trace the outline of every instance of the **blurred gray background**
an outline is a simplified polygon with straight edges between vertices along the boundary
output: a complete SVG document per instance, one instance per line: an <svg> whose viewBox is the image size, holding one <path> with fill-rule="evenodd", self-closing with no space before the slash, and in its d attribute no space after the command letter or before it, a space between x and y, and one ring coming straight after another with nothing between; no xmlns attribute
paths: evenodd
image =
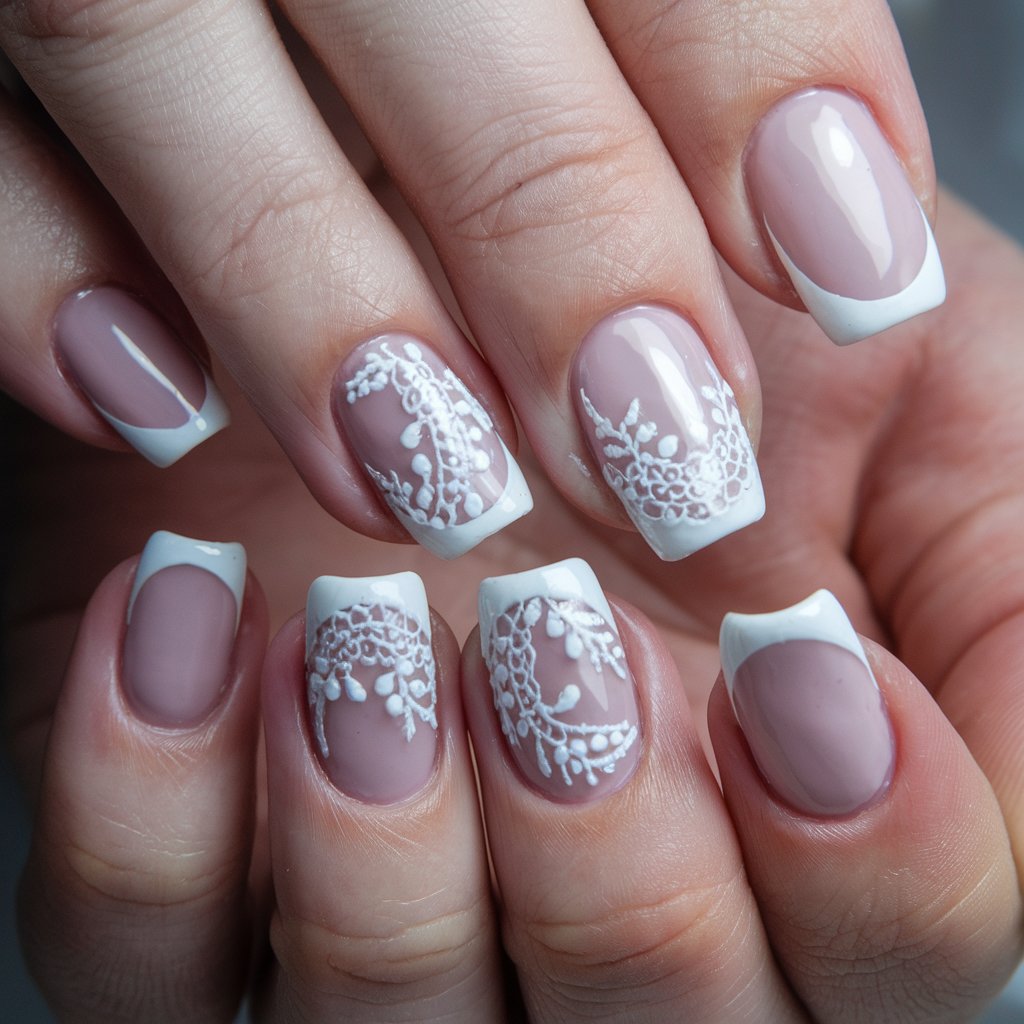
<svg viewBox="0 0 1024 1024"><path fill-rule="evenodd" d="M1024 243L1024 0L890 0L903 34L929 123L940 178L1015 237ZM6 763L0 763L0 1017L12 1024L44 1024L53 1020L25 973L17 947L14 925L14 894L17 877L28 847L28 820ZM1024 970L1019 972L1000 1000L983 1019L984 1024L1022 1024L1024 1020Z"/></svg>

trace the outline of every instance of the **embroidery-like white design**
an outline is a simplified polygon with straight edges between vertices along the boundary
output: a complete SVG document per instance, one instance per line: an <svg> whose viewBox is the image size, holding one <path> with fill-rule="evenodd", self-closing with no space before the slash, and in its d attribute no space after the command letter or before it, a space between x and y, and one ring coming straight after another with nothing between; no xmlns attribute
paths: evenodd
<svg viewBox="0 0 1024 1024"><path fill-rule="evenodd" d="M741 499L755 481L754 456L729 384L707 363L708 374L718 385L704 385L699 392L709 407L711 419L716 426L707 446L686 451L682 459L675 458L681 443L676 434L660 435L655 421L641 421L641 404L639 398L632 399L623 420L616 426L597 410L582 388L580 394L584 408L594 424L596 437L610 441L602 447L607 460L602 473L631 513L653 521L702 523L722 513Z"/></svg>
<svg viewBox="0 0 1024 1024"><path fill-rule="evenodd" d="M400 435L400 444L411 452L425 441L430 452L416 451L409 462L412 476L419 479L418 487L393 468L386 472L366 464L367 471L383 493L389 507L418 524L443 529L466 519L476 519L485 509L483 496L474 488L474 477L491 469L491 457L480 444L484 436L493 432L492 419L448 366L439 377L414 342L402 344L403 357L392 352L385 341L376 350L368 352L362 366L346 384L346 399L351 405L371 393L390 387L398 394L403 410L413 418Z"/></svg>
<svg viewBox="0 0 1024 1024"><path fill-rule="evenodd" d="M599 673L607 667L623 680L628 680L622 647L600 614L574 601L535 597L506 609L492 624L486 658L495 702L504 735L513 747L532 735L538 766L545 778L553 775L552 761L559 770L566 785L573 785L573 776L582 774L590 786L598 783L598 772L610 774L638 737L637 726L628 720L600 725L569 724L558 717L576 706L582 696L578 685L567 683L553 704L544 702L535 672L536 649L533 643L533 630L543 616L546 635L551 638L562 638L565 655L574 662L585 654Z"/></svg>
<svg viewBox="0 0 1024 1024"><path fill-rule="evenodd" d="M381 668L373 683L373 693L384 699L386 712L399 722L406 740L411 740L416 730L417 719L437 729L435 669L429 635L419 621L407 611L390 605L359 603L347 609L336 612L318 626L306 662L308 700L313 713L316 738L325 759L330 754L324 731L324 715L327 702L339 700L343 694L351 701L359 703L367 700L367 690L354 675L358 667Z"/></svg>

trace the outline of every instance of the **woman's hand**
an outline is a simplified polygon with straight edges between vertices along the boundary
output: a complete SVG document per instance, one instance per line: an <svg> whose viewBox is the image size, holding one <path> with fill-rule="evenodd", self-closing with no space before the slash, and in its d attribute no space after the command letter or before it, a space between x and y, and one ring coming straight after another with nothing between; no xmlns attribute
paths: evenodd
<svg viewBox="0 0 1024 1024"><path fill-rule="evenodd" d="M1024 264L1017 249L946 197L940 237L951 285L947 307L871 346L835 350L805 316L782 309L733 279L729 287L762 371L766 421L760 457L769 510L763 521L672 567L659 562L636 536L599 526L570 508L532 471L536 511L453 565L348 533L316 507L255 416L229 392L236 428L173 470L160 474L122 455L84 448L41 428L26 434L17 494L24 515L12 584L18 603L9 641L9 709L19 766L39 796L37 834L20 901L29 960L50 998L70 1020L225 1020L251 980L263 1020L502 1020L500 946L510 954L531 1020L964 1021L993 995L1019 958L1024 708L1017 698L1024 551L1020 539L1024 364L1017 342ZM571 556L585 557L613 598L614 620L636 696L637 757L597 799L578 803L523 782L525 767L503 738L473 625L479 580ZM455 640L434 616L439 762L425 786L396 806L353 799L351 774L324 772L304 698L302 626L292 616L314 575L367 576L413 567L422 575L432 604L465 643L460 703ZM891 725L891 777L864 808L808 807L777 773L748 718L744 740L719 682L716 637L726 611L763 612L790 605L822 586L835 592L861 634ZM258 759L258 664L266 622L258 587L250 582L220 702L190 729L158 729L126 699L120 650L134 563L115 569L89 605L62 692L62 669L83 604L100 576L162 526L190 536L244 541L279 632L267 658L262 697L267 759ZM475 750L498 898L492 902L464 726ZM724 798L701 751L706 720Z"/></svg>
<svg viewBox="0 0 1024 1024"><path fill-rule="evenodd" d="M385 540L411 536L450 558L529 511L530 498L509 449L516 449L510 401L540 463L561 494L595 521L634 524L661 557L676 560L760 518L764 503L754 455L762 417L756 369L719 272L714 246L744 279L779 303L806 305L838 342L873 333L940 303L945 289L929 226L935 186L925 126L885 0L777 0L761 3L568 0L462 5L414 0L283 3L286 16L312 47L429 235L486 367L444 304L390 213L363 184L372 162L313 102L331 92L322 72L305 84L264 3L181 0L16 0L0 5L0 43L131 223L126 226L64 150L54 155L12 108L0 112L6 271L0 283L0 321L11 340L0 362L0 380L16 398L77 438L113 447L115 429L159 464L172 461L226 422L215 388L193 357L206 342L265 422L324 509L353 530ZM681 380L704 397L699 411L670 399ZM706 445L717 414L731 425L728 445ZM643 395L651 420L629 424L626 409ZM455 435L441 463L429 437ZM396 407L420 416L409 430Z"/></svg>

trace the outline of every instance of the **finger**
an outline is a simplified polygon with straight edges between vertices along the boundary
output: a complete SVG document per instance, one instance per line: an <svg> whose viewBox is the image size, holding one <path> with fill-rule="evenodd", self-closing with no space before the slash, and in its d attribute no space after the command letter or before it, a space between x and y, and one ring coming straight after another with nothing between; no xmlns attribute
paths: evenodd
<svg viewBox="0 0 1024 1024"><path fill-rule="evenodd" d="M266 9L258 3L216 4L162 0L147 6L116 0L83 10L37 3L9 5L0 12L0 38L15 62L118 202L183 299L209 342L255 404L320 502L334 515L361 531L393 540L404 535L384 505L415 538L446 558L458 555L530 509L528 489L502 437L512 440L515 431L500 393L476 353L453 323L406 243L343 157L299 80Z"/></svg>
<svg viewBox="0 0 1024 1024"><path fill-rule="evenodd" d="M660 557L677 559L761 517L763 498L748 431L758 432L759 410L756 376L745 340L730 310L702 221L652 126L617 69L583 5L572 0L507 4L491 1L453 15L446 3L316 4L293 0L286 10L332 73L435 245L471 330L497 372L546 471L574 504L605 520L625 522L615 498Z"/></svg>
<svg viewBox="0 0 1024 1024"><path fill-rule="evenodd" d="M412 572L365 579L319 578L310 589L305 628L306 668L303 672L303 623L297 616L282 629L269 651L264 684L271 852L277 908L270 936L277 962L257 1014L266 1021L502 1021L504 1017L497 939L474 782L457 695L457 645L441 619L431 620L421 582Z"/></svg>
<svg viewBox="0 0 1024 1024"><path fill-rule="evenodd" d="M120 447L115 432L155 464L166 467L228 424L228 411L208 372L194 353L203 350L189 319L117 211L74 158L35 127L0 92L0 221L5 248L5 272L0 278L0 330L5 342L0 354L0 387L72 436L107 447Z"/></svg>
<svg viewBox="0 0 1024 1024"><path fill-rule="evenodd" d="M946 196L951 303L940 315L924 350L925 372L915 377L877 451L886 453L872 465L864 490L870 494L854 548L881 614L889 621L905 662L932 692L988 777L1002 806L1020 875L1024 879L1024 712L1018 653L1024 631L1024 552L1020 540L1024 463L1019 447L1008 441L1024 430L1024 417L1018 396L1024 381L1024 364L1019 351L1014 296L1019 296L1024 264L1020 249L989 227L971 218L965 208ZM958 375L948 372L953 364L964 368ZM985 337L986 345L978 350L976 338Z"/></svg>
<svg viewBox="0 0 1024 1024"><path fill-rule="evenodd" d="M33 844L20 892L20 929L29 965L59 1017L79 1021L232 1021L245 981L248 957L247 876L251 854L258 676L266 633L266 614L260 593L245 583L245 558L240 545L199 542L161 532L148 543L139 563L119 566L101 585L84 616L49 739Z"/></svg>
<svg viewBox="0 0 1024 1024"><path fill-rule="evenodd" d="M940 304L945 296L942 269L924 211L934 214L935 180L926 127L896 28L884 0L788 0L750 5L705 0L683 4L654 0L626 5L607 0L589 0L591 8L629 81L661 132L703 214L715 246L748 282L783 302L794 291L825 332L840 345L871 335Z"/></svg>
<svg viewBox="0 0 1024 1024"><path fill-rule="evenodd" d="M813 1019L836 1024L882 1020L956 1022L972 1019L1006 982L1019 957L1024 919L1010 847L1000 808L983 773L932 699L903 666L875 644L865 650L836 599L824 590L797 605L771 614L726 616L722 629L722 660L735 717L720 686L710 708L710 725L726 798L743 847L745 864L776 955Z"/></svg>
<svg viewBox="0 0 1024 1024"><path fill-rule="evenodd" d="M679 1020L706 1022L804 1021L804 1016L774 966L727 813L696 736L683 691L669 657L650 624L621 606L613 615L587 564L574 559L530 572L484 580L481 590L481 633L471 635L464 652L463 689L480 774L488 840L501 897L506 948L515 963L532 1022L601 1018L608 1021Z"/></svg>

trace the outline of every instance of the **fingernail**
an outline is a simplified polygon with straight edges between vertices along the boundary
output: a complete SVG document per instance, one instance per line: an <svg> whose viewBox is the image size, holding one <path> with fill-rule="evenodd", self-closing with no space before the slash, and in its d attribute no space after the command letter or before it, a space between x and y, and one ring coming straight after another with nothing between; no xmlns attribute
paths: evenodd
<svg viewBox="0 0 1024 1024"><path fill-rule="evenodd" d="M377 338L358 346L343 363L335 385L334 410L343 432L391 510L415 540L441 558L456 558L531 510L533 501L520 469L495 430L489 415L441 357L423 342L409 335L396 334Z"/></svg>
<svg viewBox="0 0 1024 1024"><path fill-rule="evenodd" d="M115 287L101 287L72 294L58 308L55 323L55 344L65 366L105 420L146 459L160 467L168 466L230 423L227 408L213 382L165 322L130 295Z"/></svg>
<svg viewBox="0 0 1024 1024"><path fill-rule="evenodd" d="M306 678L314 747L329 778L344 793L369 803L388 804L407 798L424 787L433 773L437 750L436 686L428 604L421 579L411 571L366 578L319 577L309 588L306 617Z"/></svg>
<svg viewBox="0 0 1024 1024"><path fill-rule="evenodd" d="M558 802L577 803L591 800L619 789L630 778L639 760L639 711L635 687L610 607L589 564L574 558L522 573L485 579L480 586L479 611L482 651L489 672L495 708L512 757L525 779L542 793Z"/></svg>
<svg viewBox="0 0 1024 1024"><path fill-rule="evenodd" d="M832 340L843 345L877 333L942 304L945 297L944 275L932 231L897 157L865 105L845 91L818 88L801 91L782 100L764 116L752 137L746 157L747 181L752 203L806 308Z"/></svg>
<svg viewBox="0 0 1024 1024"><path fill-rule="evenodd" d="M764 496L754 455L731 389L718 372L697 332L685 318L667 308L642 304L613 314L597 325L582 342L571 374L574 402L584 433L608 485L615 491L640 533L663 560L678 560L762 518L765 508Z"/></svg>
<svg viewBox="0 0 1024 1024"><path fill-rule="evenodd" d="M723 669L735 713L755 760L767 782L783 800L805 814L826 817L848 816L874 802L890 784L894 760L893 735L884 702L859 640L842 607L831 593L822 589L797 605L772 613L757 615L727 614L723 622L720 639Z"/></svg>
<svg viewBox="0 0 1024 1024"><path fill-rule="evenodd" d="M157 726L188 727L201 723L217 705L228 682L228 670L245 587L246 555L241 544L204 542L160 530L149 539L140 558L129 600L122 668L123 685L129 705L141 719Z"/></svg>

